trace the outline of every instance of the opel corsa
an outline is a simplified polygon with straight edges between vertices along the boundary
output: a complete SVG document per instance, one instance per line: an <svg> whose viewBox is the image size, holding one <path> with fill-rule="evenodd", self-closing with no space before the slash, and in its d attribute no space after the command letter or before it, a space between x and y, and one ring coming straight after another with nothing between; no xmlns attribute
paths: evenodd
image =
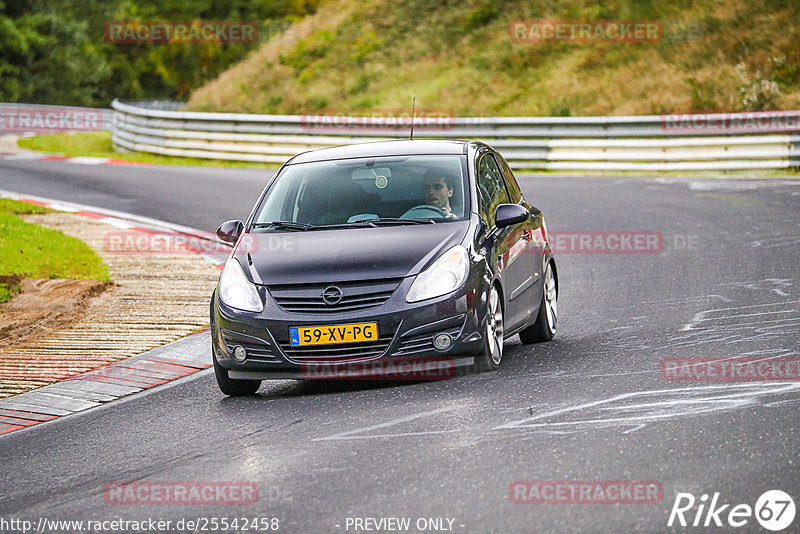
<svg viewBox="0 0 800 534"><path fill-rule="evenodd" d="M218 238L235 245L226 263L211 301L213 366L220 389L227 395L253 395L264 379L318 377L314 370L348 368L368 361L374 370L401 361L449 361L456 368L494 371L502 361L504 339L519 333L523 344L552 340L557 324L558 275L541 211L527 203L508 164L493 148L476 141L404 140L357 144L302 153L288 160L268 183L246 221L227 221L217 229Z"/></svg>

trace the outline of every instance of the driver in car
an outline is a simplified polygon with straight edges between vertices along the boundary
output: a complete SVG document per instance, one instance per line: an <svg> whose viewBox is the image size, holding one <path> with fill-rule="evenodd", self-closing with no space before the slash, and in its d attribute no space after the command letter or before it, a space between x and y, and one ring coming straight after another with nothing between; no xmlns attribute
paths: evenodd
<svg viewBox="0 0 800 534"><path fill-rule="evenodd" d="M453 194L454 179L447 171L439 167L432 167L426 171L423 177L424 199L426 204L439 208L447 212L446 218L459 218L452 211L450 204L450 199Z"/></svg>

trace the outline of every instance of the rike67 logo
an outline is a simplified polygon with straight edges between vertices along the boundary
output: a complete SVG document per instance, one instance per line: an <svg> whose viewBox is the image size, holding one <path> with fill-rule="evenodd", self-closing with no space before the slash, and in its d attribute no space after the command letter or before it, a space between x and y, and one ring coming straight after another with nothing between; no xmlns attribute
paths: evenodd
<svg viewBox="0 0 800 534"><path fill-rule="evenodd" d="M750 524L752 529L752 522L753 516L761 527L770 531L781 531L792 525L796 514L795 504L791 496L780 490L770 490L765 492L757 499L754 507L744 503L735 505L722 501L718 492L714 492L709 501L709 494L703 494L698 500L692 493L677 493L667 524L668 527L677 526L707 527L711 526L724 527L728 529L742 527Z"/></svg>

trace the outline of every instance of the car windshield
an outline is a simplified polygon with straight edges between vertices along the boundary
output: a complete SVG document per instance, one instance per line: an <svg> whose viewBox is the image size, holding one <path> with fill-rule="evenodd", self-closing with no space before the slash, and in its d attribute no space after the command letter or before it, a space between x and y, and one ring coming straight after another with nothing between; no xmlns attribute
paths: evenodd
<svg viewBox="0 0 800 534"><path fill-rule="evenodd" d="M286 166L269 189L257 212L253 227L270 228L277 230L306 230L333 225L361 227L394 224L414 224L463 220L469 211L466 165L466 157L457 155L435 156L421 156L381 157L304 163Z"/></svg>

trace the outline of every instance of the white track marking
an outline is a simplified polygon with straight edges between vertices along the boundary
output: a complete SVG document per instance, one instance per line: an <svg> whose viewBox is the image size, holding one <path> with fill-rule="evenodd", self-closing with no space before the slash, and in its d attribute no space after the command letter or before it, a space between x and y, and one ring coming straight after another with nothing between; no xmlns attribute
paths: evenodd
<svg viewBox="0 0 800 534"><path fill-rule="evenodd" d="M787 402L791 399L776 399L765 402L767 398L789 394L800 394L800 383L765 382L759 383L715 385L626 393L599 400L550 411L508 422L493 428L493 430L517 430L577 432L613 427L629 427L628 432L636 431L651 423L669 419L742 408L752 406L764 406L776 402ZM568 416L580 416L572 421Z"/></svg>
<svg viewBox="0 0 800 534"><path fill-rule="evenodd" d="M420 412L394 419L381 423L364 427L319 438L312 439L312 441L344 440L351 439L360 439L372 437L388 437L386 436L354 436L354 434L361 434L380 429L416 420L417 419L459 409L457 406L440 408L428 411ZM408 433L394 434L390 436L409 436L436 433L449 432L452 431L425 431L417 433Z"/></svg>
<svg viewBox="0 0 800 534"><path fill-rule="evenodd" d="M797 313L797 309L793 308L777 312L769 311L750 314L742 314L730 316L716 317L708 317L709 314L722 311L741 310L757 308L761 308L775 306L787 306L785 305L800 303L800 300L794 300L785 302L767 303L735 307L719 308L697 312L694 316L690 323L684 325L680 331L687 331L700 329L709 327L702 326L698 329L696 323L734 317L741 317L772 314L777 313Z"/></svg>
<svg viewBox="0 0 800 534"><path fill-rule="evenodd" d="M106 164L109 160L109 158L95 157L81 156L73 157L63 160L68 163L76 164L91 165L97 165Z"/></svg>

